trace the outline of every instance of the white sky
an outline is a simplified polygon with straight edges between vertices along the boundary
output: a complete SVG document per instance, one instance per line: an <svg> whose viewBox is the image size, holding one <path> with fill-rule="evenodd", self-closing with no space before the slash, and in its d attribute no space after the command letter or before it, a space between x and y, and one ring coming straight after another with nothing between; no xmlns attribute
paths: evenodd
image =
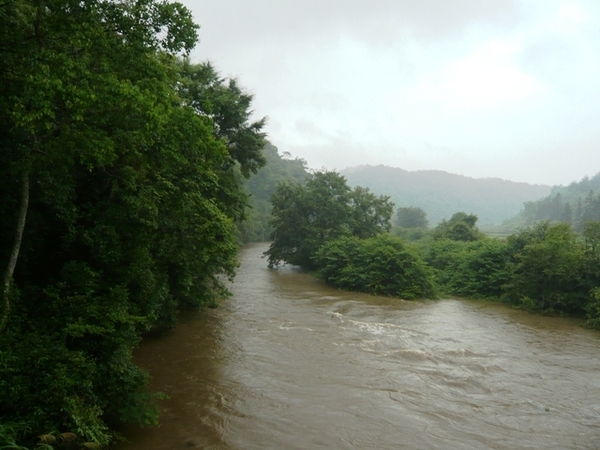
<svg viewBox="0 0 600 450"><path fill-rule="evenodd" d="M200 26L200 42L191 57L195 61L211 60L224 77L235 77L253 95L256 116L269 116L267 131L270 141L281 150L305 159L311 168L341 169L362 164L383 164L408 170L435 169L479 178L495 177L532 183L566 184L600 172L600 0L188 0L184 0Z"/></svg>

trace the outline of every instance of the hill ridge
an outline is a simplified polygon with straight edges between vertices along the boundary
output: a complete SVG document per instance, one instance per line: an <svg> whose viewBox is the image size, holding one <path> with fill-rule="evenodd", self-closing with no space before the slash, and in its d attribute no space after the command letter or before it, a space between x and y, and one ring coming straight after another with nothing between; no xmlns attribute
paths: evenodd
<svg viewBox="0 0 600 450"><path fill-rule="evenodd" d="M529 183L527 182L510 180L499 177L474 177L462 174L446 171L448 170L436 169L420 169L410 170L399 167L389 166L385 164L378 164L374 165L368 164L361 164L363 165L350 166L338 172L344 175L355 171L359 171L364 168L380 168L391 169L396 171L400 171L411 174L416 173L426 173L426 172L447 174L452 176L474 180L494 180L503 181L516 184L521 184L531 186L536 186L549 187L552 189L561 189L565 187L561 185L550 185L538 183Z"/></svg>
<svg viewBox="0 0 600 450"><path fill-rule="evenodd" d="M525 202L533 201L549 195L554 186L512 181L495 177L475 178L440 170L431 169L411 171L398 167L381 165L362 165L350 167L339 172L347 178L349 185L367 187L376 194L390 196L397 208L411 206L421 207L428 215L430 225L434 226L443 219L448 219L456 212L461 211L478 216L480 225L498 225L507 219L513 217L521 211Z"/></svg>

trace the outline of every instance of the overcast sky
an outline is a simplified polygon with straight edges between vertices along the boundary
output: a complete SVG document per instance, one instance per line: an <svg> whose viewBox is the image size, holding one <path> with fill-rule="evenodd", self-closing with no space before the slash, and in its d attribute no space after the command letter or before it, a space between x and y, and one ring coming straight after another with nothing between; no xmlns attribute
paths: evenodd
<svg viewBox="0 0 600 450"><path fill-rule="evenodd" d="M409 170L436 169L478 178L495 177L532 183L566 184L600 172L600 0L184 0L200 26L200 42L192 54L192 61L211 60L223 76L234 77L253 95L256 116L269 116L267 131L270 141L282 151L305 159L311 168L341 169L362 164L383 164Z"/></svg>

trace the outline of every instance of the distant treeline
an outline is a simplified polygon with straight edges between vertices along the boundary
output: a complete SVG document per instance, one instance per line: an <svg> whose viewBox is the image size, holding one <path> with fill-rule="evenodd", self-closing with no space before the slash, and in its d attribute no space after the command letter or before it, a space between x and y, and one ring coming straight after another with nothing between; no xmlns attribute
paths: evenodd
<svg viewBox="0 0 600 450"><path fill-rule="evenodd" d="M537 222L545 220L568 223L577 231L582 231L586 222L600 220L600 173L591 178L585 177L579 182L574 182L566 187L555 187L549 196L536 201L525 202L523 209L519 215L505 222L504 226L513 228L532 225Z"/></svg>
<svg viewBox="0 0 600 450"><path fill-rule="evenodd" d="M340 288L409 299L452 295L501 301L533 312L581 317L592 327L600 329L600 221L587 220L580 234L567 223L540 222L501 240L487 236L477 229L477 215L458 212L432 229L427 228L426 214L418 208L399 208L395 222L405 224L392 229L391 220L394 206L387 196L376 196L363 188L349 188L344 177L332 172L318 172L304 185L285 183L279 186L273 198L273 241L267 253L271 268L283 263L297 264L313 272L332 285Z"/></svg>

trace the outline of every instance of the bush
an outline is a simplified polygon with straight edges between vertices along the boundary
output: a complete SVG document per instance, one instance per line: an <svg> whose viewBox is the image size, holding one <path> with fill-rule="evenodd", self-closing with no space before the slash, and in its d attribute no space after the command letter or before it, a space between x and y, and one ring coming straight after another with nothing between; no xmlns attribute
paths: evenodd
<svg viewBox="0 0 600 450"><path fill-rule="evenodd" d="M532 311L554 314L578 315L585 313L585 306L588 301L589 291L585 277L585 258L584 249L579 237L567 223L553 224L544 222L508 238L509 250L512 256L511 269L511 283L507 287L506 293L513 301Z"/></svg>
<svg viewBox="0 0 600 450"><path fill-rule="evenodd" d="M429 264L436 269L436 280L448 293L461 296L491 299L500 299L503 295L504 286L510 281L510 273L508 269L509 253L506 242L490 238L483 238L477 241L467 242L462 241L440 240L433 242L426 259Z"/></svg>
<svg viewBox="0 0 600 450"><path fill-rule="evenodd" d="M406 247L401 239L387 234L367 239L359 239L355 237L344 237L327 243L320 248L315 257L320 275L327 283L340 288L396 297L411 299L435 296L435 289L431 274L419 256L410 249Z"/></svg>

